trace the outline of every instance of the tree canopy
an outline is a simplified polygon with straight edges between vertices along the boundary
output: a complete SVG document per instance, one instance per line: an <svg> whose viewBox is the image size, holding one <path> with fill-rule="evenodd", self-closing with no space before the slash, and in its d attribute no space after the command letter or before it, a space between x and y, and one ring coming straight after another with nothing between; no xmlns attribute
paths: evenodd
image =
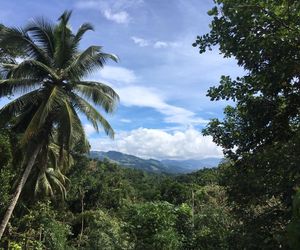
<svg viewBox="0 0 300 250"><path fill-rule="evenodd" d="M232 166L229 167L231 175L228 179L230 198L237 203L240 212L243 216L245 225L244 229L250 237L245 246L253 244L254 237L259 238L265 242L262 247L276 249L283 245L285 227L291 215L289 211L292 204L292 196L299 183L299 142L300 137L299 120L300 97L299 58L299 41L300 5L299 1L292 1L218 0L208 14L212 17L211 30L208 34L198 36L193 46L199 48L200 54L217 46L224 57L232 57L236 59L239 66L243 67L246 75L233 79L229 76L222 76L219 86L209 88L208 95L213 101L224 99L233 101L235 105L226 107L224 111L225 116L223 120L213 119L205 130L205 134L212 135L215 142L223 147L225 155L232 160ZM260 207L261 212L249 209L250 206Z"/></svg>

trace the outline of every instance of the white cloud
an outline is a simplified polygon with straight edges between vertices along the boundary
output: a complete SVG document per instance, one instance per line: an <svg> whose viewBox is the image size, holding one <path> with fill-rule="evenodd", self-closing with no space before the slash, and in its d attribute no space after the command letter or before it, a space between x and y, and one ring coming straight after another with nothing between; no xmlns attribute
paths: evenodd
<svg viewBox="0 0 300 250"><path fill-rule="evenodd" d="M122 104L126 106L127 106L150 107L158 109L164 105L164 102L162 101L162 97L160 96L152 89L140 86L136 86L132 85L130 86L129 86L117 88L117 92L120 94Z"/></svg>
<svg viewBox="0 0 300 250"><path fill-rule="evenodd" d="M164 122L169 123L183 125L200 125L207 124L209 121L197 116L194 112L178 106L174 105L168 104L168 100L162 95L158 89L141 86L137 86L136 83L138 78L132 70L122 67L105 66L101 71L93 75L88 79L103 82L114 88L120 97L120 102L125 106L130 107L134 106L139 107L153 108L158 112L164 115Z"/></svg>
<svg viewBox="0 0 300 250"><path fill-rule="evenodd" d="M121 24L128 23L130 19L129 14L125 11L113 12L112 10L108 9L106 10L104 10L103 14L107 19L115 22Z"/></svg>
<svg viewBox="0 0 300 250"><path fill-rule="evenodd" d="M137 78L134 72L134 71L131 70L123 67L110 66L106 65L100 72L99 70L100 77L101 77L109 81L113 81L125 83L132 83L136 82Z"/></svg>
<svg viewBox="0 0 300 250"><path fill-rule="evenodd" d="M93 151L94 150L105 151L114 150L129 154L132 154L144 158L169 159L201 159L209 157L222 157L222 149L212 142L212 138L208 136L204 136L197 130L190 128L184 131L179 131L167 132L163 130L157 129L140 128L138 129L127 132L116 133L116 137L114 141L107 138L93 138L89 140Z"/></svg>
<svg viewBox="0 0 300 250"><path fill-rule="evenodd" d="M153 47L157 49L166 48L175 48L181 45L180 44L179 42L172 42L160 41L156 41L153 45Z"/></svg>
<svg viewBox="0 0 300 250"><path fill-rule="evenodd" d="M150 45L150 42L149 41L142 38L137 37L133 36L130 38L132 39L134 43L141 47L145 47Z"/></svg>
<svg viewBox="0 0 300 250"><path fill-rule="evenodd" d="M168 47L168 43L166 42L160 41L156 41L158 42L155 42L153 46L155 47L153 48L164 48Z"/></svg>
<svg viewBox="0 0 300 250"><path fill-rule="evenodd" d="M166 48L171 47L178 47L180 43L176 42L158 41L148 40L140 37L132 36L131 38L135 44L136 44L141 47L146 47L150 46L156 49Z"/></svg>
<svg viewBox="0 0 300 250"><path fill-rule="evenodd" d="M90 124L85 124L83 125L84 129L84 130L87 136L89 136L95 133L96 131L94 127Z"/></svg>
<svg viewBox="0 0 300 250"><path fill-rule="evenodd" d="M105 18L111 21L115 22L119 24L125 24L130 22L131 18L130 14L127 11L131 9L138 6L143 3L143 0L87 0L85 1L81 0L75 4L75 7L79 9L88 9L100 11Z"/></svg>
<svg viewBox="0 0 300 250"><path fill-rule="evenodd" d="M168 104L164 99L164 97L159 94L157 90L144 87L140 86L134 86L133 85L129 86L116 88L117 92L120 96L121 103L126 106L130 107L131 106L145 107L152 108L164 115L165 115L164 121L168 123L172 123L176 124L187 125L205 124L208 123L208 120L205 120L199 117L193 112L183 108Z"/></svg>
<svg viewBox="0 0 300 250"><path fill-rule="evenodd" d="M129 119L120 119L120 122L126 123L130 123L133 122Z"/></svg>

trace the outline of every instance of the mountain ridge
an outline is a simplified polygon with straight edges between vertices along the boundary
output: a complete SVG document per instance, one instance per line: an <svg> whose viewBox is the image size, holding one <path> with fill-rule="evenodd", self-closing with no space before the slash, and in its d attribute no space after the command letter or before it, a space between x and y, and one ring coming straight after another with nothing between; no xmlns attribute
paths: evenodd
<svg viewBox="0 0 300 250"><path fill-rule="evenodd" d="M147 172L162 173L167 173L178 174L189 173L205 168L210 168L215 167L221 162L222 158L216 158L212 157L199 160L192 159L182 160L169 160L171 159L160 160L149 158L151 159L145 159L132 155L116 151L106 151L108 152L100 151L90 151L89 157L93 159L102 160L106 159L110 161L114 162L121 166L131 168L139 169Z"/></svg>

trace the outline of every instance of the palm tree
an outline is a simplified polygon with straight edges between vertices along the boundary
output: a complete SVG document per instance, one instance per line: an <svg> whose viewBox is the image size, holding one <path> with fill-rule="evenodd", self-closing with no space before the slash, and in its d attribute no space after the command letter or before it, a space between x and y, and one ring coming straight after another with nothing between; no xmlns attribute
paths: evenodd
<svg viewBox="0 0 300 250"><path fill-rule="evenodd" d="M99 113L93 105L100 107L107 113L113 112L118 100L118 96L113 89L103 83L83 80L87 75L97 69L101 69L108 59L117 61L116 56L102 52L102 46L89 46L84 52L79 51L79 44L84 34L93 28L89 23L85 23L78 29L77 33L73 34L68 24L71 15L71 11L65 11L58 20L56 25L42 19L37 19L28 24L25 28L3 28L0 37L0 48L4 50L14 48L21 50L24 55L23 62L2 63L0 67L3 80L0 80L0 97L22 94L0 110L0 127L8 126L14 131L21 132L20 147L24 154L23 165L24 171L0 227L0 240L12 214L22 190L33 168L38 174L37 189L40 180L48 181L51 176L53 182L63 190L63 177L58 171L64 163L67 155L68 160L72 144L79 141L86 142L84 129L78 114L84 114L98 132L99 124L110 137L114 137L114 132L107 120ZM50 170L48 159L53 159L54 151L56 152L55 164L59 166ZM50 182L43 187L51 194ZM53 142L58 146L53 150Z"/></svg>

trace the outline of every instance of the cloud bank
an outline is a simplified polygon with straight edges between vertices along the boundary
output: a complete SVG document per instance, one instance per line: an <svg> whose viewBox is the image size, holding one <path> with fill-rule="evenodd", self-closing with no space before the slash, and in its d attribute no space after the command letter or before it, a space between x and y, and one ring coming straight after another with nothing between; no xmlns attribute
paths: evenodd
<svg viewBox="0 0 300 250"><path fill-rule="evenodd" d="M173 105L168 104L162 95L155 89L139 86L126 86L122 87L117 87L115 88L117 92L120 96L121 104L128 107L136 106L137 107L142 107L153 108L158 112L164 115L164 121L167 123L179 124L184 125L192 125L207 124L209 121L199 117L193 112L184 108Z"/></svg>
<svg viewBox="0 0 300 250"><path fill-rule="evenodd" d="M222 157L222 150L212 142L212 138L209 136L204 136L197 130L191 127L183 131L177 131L169 132L159 129L140 128L127 132L122 132L116 133L116 137L114 141L107 138L89 138L92 150L103 151L116 150L124 153L131 154L144 158L167 159L201 159L209 157Z"/></svg>
<svg viewBox="0 0 300 250"><path fill-rule="evenodd" d="M106 83L114 88L119 95L121 104L127 107L138 107L151 108L155 110L164 116L164 122L174 124L186 126L193 125L203 125L208 123L209 121L198 116L196 113L185 108L170 104L169 105L167 98L156 88L143 86L138 83L139 78L134 71L123 67L107 66L98 73L92 76L91 80L94 80Z"/></svg>

